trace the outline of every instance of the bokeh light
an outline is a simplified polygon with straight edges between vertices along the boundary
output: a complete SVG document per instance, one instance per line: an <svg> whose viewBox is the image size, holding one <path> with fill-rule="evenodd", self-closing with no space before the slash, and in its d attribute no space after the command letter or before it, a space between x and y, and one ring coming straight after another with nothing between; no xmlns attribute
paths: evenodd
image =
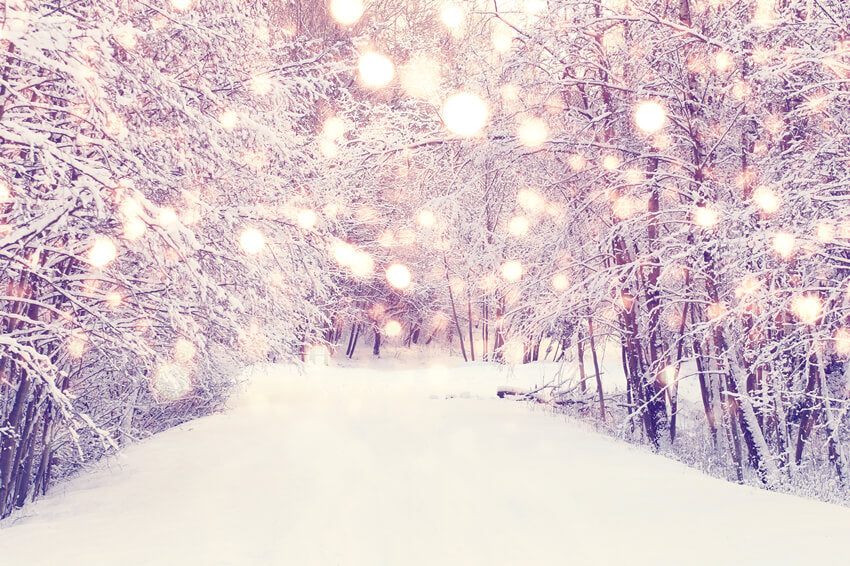
<svg viewBox="0 0 850 566"><path fill-rule="evenodd" d="M185 338L181 337L176 340L174 346L174 361L181 364L190 364L194 359L197 352L197 348L193 342Z"/></svg>
<svg viewBox="0 0 850 566"><path fill-rule="evenodd" d="M412 277L409 268L402 264L394 263L389 266L386 270L386 276L387 280L392 287L402 290L407 288L411 285Z"/></svg>
<svg viewBox="0 0 850 566"><path fill-rule="evenodd" d="M264 96L270 93L274 86L274 81L268 74L257 74L251 78L250 85L251 91L260 96Z"/></svg>
<svg viewBox="0 0 850 566"><path fill-rule="evenodd" d="M470 93L457 93L446 100L442 110L442 118L451 133L464 137L472 137L478 134L485 126L489 116L489 111L485 102L477 95Z"/></svg>
<svg viewBox="0 0 850 566"><path fill-rule="evenodd" d="M113 261L117 258L117 248L113 241L108 237L104 236L97 236L88 254L88 261L92 266L100 268L104 267Z"/></svg>
<svg viewBox="0 0 850 566"><path fill-rule="evenodd" d="M222 127L228 130L235 128L238 122L238 115L233 110L227 109L222 112L219 117L219 121Z"/></svg>
<svg viewBox="0 0 850 566"><path fill-rule="evenodd" d="M534 117L523 120L519 125L517 129L517 136L520 142L527 147L534 148L541 146L547 140L549 133L548 127L542 119Z"/></svg>
<svg viewBox="0 0 850 566"><path fill-rule="evenodd" d="M358 63L358 73L363 83L369 87L378 88L388 85L392 80L395 74L394 66L391 60L380 53L370 52L360 56Z"/></svg>
<svg viewBox="0 0 850 566"><path fill-rule="evenodd" d="M402 325L398 321L394 320L390 320L385 324L384 329L384 334L389 337L395 337L399 336L402 332Z"/></svg>
<svg viewBox="0 0 850 566"><path fill-rule="evenodd" d="M526 187L517 192L517 202L521 208L530 213L535 214L542 212L546 203L544 197L535 190L529 187Z"/></svg>
<svg viewBox="0 0 850 566"><path fill-rule="evenodd" d="M518 237L524 236L528 234L530 226L528 219L524 216L515 216L509 221L508 230L511 235Z"/></svg>
<svg viewBox="0 0 850 566"><path fill-rule="evenodd" d="M426 210L421 210L417 215L416 220L418 224L425 228L433 228L436 224L436 217L433 212Z"/></svg>
<svg viewBox="0 0 850 566"><path fill-rule="evenodd" d="M318 216L313 210L309 209L303 209L298 212L297 217L297 222L300 227L304 229L310 229L314 228L318 220Z"/></svg>
<svg viewBox="0 0 850 566"><path fill-rule="evenodd" d="M462 25L465 19L465 14L462 8L455 4L448 4L441 9L440 18L442 23L451 29L457 29Z"/></svg>
<svg viewBox="0 0 850 566"><path fill-rule="evenodd" d="M786 232L775 233L772 239L772 247L775 253L784 259L790 258L793 254L795 249L796 239L794 234Z"/></svg>
<svg viewBox="0 0 850 566"><path fill-rule="evenodd" d="M731 70L734 66L734 60L733 56L730 52L725 50L721 50L716 53L714 61L714 67L718 72L723 73Z"/></svg>
<svg viewBox="0 0 850 566"><path fill-rule="evenodd" d="M501 266L501 273L503 278L508 281L517 281L522 278L524 270L521 262L517 260L511 260L504 262Z"/></svg>
<svg viewBox="0 0 850 566"><path fill-rule="evenodd" d="M329 5L330 13L334 20L343 25L348 26L355 24L363 16L364 8L362 0L331 0Z"/></svg>
<svg viewBox="0 0 850 566"><path fill-rule="evenodd" d="M660 103L653 101L643 101L637 105L634 115L635 122L638 128L644 132L650 134L656 133L663 128L666 122L666 110Z"/></svg>
<svg viewBox="0 0 850 566"><path fill-rule="evenodd" d="M775 212L780 208L781 202L777 194L771 189L765 186L759 186L753 193L753 200L761 209L765 213L770 214Z"/></svg>
<svg viewBox="0 0 850 566"><path fill-rule="evenodd" d="M260 253L263 249L265 245L265 237L259 230L252 228L248 228L243 231L240 236L240 245L244 252L250 255L255 255Z"/></svg>
<svg viewBox="0 0 850 566"><path fill-rule="evenodd" d="M845 357L850 357L850 329L846 328L839 328L836 332L834 337L835 343L835 349L838 354Z"/></svg>
<svg viewBox="0 0 850 566"><path fill-rule="evenodd" d="M816 295L799 295L793 299L791 310L800 321L806 324L815 324L820 318L823 312L823 306L821 301Z"/></svg>
<svg viewBox="0 0 850 566"><path fill-rule="evenodd" d="M553 275L551 283L554 290L561 292L566 291L569 287L569 280L567 276L562 273Z"/></svg>
<svg viewBox="0 0 850 566"><path fill-rule="evenodd" d="M719 216L716 210L707 206L699 206L694 211L694 219L695 223L704 228L711 228L717 225L719 221Z"/></svg>

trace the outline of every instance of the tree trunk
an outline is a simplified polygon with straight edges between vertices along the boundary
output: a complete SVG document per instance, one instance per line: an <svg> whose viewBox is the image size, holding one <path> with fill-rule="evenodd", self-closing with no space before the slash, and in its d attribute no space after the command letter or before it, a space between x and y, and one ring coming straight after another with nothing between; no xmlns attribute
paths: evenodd
<svg viewBox="0 0 850 566"><path fill-rule="evenodd" d="M577 359L578 363L580 380L579 385L580 392L583 394L586 390L586 373L584 364L583 341L579 330L576 341L577 353Z"/></svg>
<svg viewBox="0 0 850 566"><path fill-rule="evenodd" d="M593 320L589 316L588 321L588 327L590 346L596 379L597 391L601 418L604 423L606 418L606 414L600 368L598 362L595 344Z"/></svg>
<svg viewBox="0 0 850 566"><path fill-rule="evenodd" d="M381 335L379 330L375 327L374 334L373 356L378 357L380 356L381 339Z"/></svg>

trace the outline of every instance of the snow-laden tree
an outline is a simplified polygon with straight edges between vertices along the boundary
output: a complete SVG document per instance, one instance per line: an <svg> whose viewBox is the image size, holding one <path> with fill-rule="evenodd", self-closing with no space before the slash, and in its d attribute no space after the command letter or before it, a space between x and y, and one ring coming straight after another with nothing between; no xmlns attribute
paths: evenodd
<svg viewBox="0 0 850 566"><path fill-rule="evenodd" d="M0 492L1 515L46 488L58 461L64 470L122 440L156 431L218 406L233 383L231 362L264 360L273 355L297 357L303 344L316 340L324 322L323 302L327 300L323 238L304 184L317 177L311 141L319 104L339 88L337 59L347 49L345 40L319 42L293 34L288 10L261 2L197 1L186 11L180 3L80 2L70 5L23 0L7 3L3 28L2 113L2 236L0 250L4 257L2 317Z"/></svg>

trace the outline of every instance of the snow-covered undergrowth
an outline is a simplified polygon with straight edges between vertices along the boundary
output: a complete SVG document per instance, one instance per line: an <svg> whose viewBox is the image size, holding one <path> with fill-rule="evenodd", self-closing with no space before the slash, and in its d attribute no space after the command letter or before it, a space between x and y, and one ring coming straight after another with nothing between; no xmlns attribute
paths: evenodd
<svg viewBox="0 0 850 566"><path fill-rule="evenodd" d="M508 399L543 403L554 411L576 419L573 424L623 440L651 451L650 445L639 419L629 417L625 381L618 344L608 343L597 352L606 409L605 420L600 419L596 378L587 359L585 391L579 389L580 375L578 364L572 359L557 363L549 361L510 365L472 364L478 371L497 372L504 376L502 389ZM655 452L714 477L761 488L765 487L753 469L744 467L739 480L729 447L730 439L722 434L715 444L706 421L697 369L692 362L685 362L672 389L676 399L676 442L665 441ZM838 482L824 451L817 448L808 451L805 466L784 465L778 482L771 489L789 494L846 506L850 505L850 490ZM445 367L457 367L460 372L460 352L450 348L414 347L385 349L386 358L376 362L387 368L401 369L417 365L432 373L452 379L452 373L445 373ZM370 367L377 361L367 353L351 360L337 361L352 367Z"/></svg>
<svg viewBox="0 0 850 566"><path fill-rule="evenodd" d="M227 412L187 423L133 446L92 473L65 484L2 525L0 549L4 564L53 565L135 565L398 564L795 564L834 559L845 552L844 541L850 525L850 509L730 484L600 434L540 406L497 399L499 387L529 388L542 375L529 367L513 371L483 364L415 363L389 359L367 367L311 367L304 373L282 366L254 368L247 387Z"/></svg>

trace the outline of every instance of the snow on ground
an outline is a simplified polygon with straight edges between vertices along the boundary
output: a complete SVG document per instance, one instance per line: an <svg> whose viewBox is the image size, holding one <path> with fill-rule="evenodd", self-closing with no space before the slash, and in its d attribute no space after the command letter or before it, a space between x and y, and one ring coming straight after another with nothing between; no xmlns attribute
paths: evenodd
<svg viewBox="0 0 850 566"><path fill-rule="evenodd" d="M228 412L189 423L134 446L99 471L78 477L3 525L0 535L1 564L114 566L169 565L490 565L499 564L656 565L787 564L813 563L845 556L850 509L729 484L593 432L538 407L495 398L498 386L524 387L541 378L527 368L515 373L485 365L417 365L397 360L382 360L377 367L312 367L305 375L281 366L255 370L250 387ZM543 371L553 375L556 367L543 364Z"/></svg>

